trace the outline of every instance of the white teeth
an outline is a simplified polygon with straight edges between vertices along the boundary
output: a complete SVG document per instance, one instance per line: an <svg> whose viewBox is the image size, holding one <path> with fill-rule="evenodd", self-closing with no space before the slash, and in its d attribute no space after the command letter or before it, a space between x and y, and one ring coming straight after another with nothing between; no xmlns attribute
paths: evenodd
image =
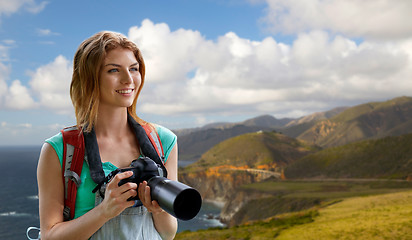
<svg viewBox="0 0 412 240"><path fill-rule="evenodd" d="M129 89L125 90L117 90L118 93L123 94L127 94L132 93L133 90L132 89Z"/></svg>

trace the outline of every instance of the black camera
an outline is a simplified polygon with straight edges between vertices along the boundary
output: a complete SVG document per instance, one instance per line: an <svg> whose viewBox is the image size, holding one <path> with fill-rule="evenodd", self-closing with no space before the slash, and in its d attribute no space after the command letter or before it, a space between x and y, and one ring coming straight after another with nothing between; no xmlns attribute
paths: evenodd
<svg viewBox="0 0 412 240"><path fill-rule="evenodd" d="M119 186L120 186L128 182L139 184L146 180L151 190L151 199L157 201L162 209L179 219L184 220L189 220L195 217L200 210L202 203L201 195L197 190L186 185L180 182L171 180L166 178L163 169L151 159L147 157L140 157L132 162L131 167L118 169L108 176L112 177L118 173L129 171L133 172L132 176L119 182ZM139 200L140 202L138 195L128 200Z"/></svg>

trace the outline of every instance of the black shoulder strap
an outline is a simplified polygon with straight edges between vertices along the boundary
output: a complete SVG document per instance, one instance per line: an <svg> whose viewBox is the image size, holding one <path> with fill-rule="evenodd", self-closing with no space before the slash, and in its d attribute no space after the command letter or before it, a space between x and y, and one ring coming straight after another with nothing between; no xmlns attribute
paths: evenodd
<svg viewBox="0 0 412 240"><path fill-rule="evenodd" d="M128 121L134 132L138 142L141 149L142 154L147 157L148 157L158 164L162 169L164 173L165 177L167 177L167 171L163 164L163 162L158 153L152 144L149 138L146 133L145 129L138 123L136 122L132 116L128 115Z"/></svg>
<svg viewBox="0 0 412 240"><path fill-rule="evenodd" d="M89 164L90 174L92 178L95 183L99 183L103 181L105 178L105 174L103 170L102 164L99 152L99 149L95 132L93 128L90 132L86 133L86 132L83 133L84 137L85 145L85 151L87 154L88 162Z"/></svg>

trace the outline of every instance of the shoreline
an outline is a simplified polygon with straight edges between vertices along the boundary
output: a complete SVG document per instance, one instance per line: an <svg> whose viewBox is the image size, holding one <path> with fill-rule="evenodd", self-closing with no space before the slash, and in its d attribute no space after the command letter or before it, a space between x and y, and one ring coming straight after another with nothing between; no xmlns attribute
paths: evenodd
<svg viewBox="0 0 412 240"><path fill-rule="evenodd" d="M202 200L206 203L208 203L215 206L221 210L224 207L225 203L224 201L215 200L207 199Z"/></svg>

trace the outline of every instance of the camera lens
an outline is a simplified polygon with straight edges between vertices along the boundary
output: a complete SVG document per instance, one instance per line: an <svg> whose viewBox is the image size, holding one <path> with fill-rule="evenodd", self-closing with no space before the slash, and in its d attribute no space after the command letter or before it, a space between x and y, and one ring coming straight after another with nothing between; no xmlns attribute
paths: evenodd
<svg viewBox="0 0 412 240"><path fill-rule="evenodd" d="M202 202L201 196L198 191L184 184L177 181L173 181L163 177L154 177L147 182L151 189L151 195L152 199L158 201L159 205L167 212L179 219L184 220L189 220L193 218L197 215L200 210Z"/></svg>

